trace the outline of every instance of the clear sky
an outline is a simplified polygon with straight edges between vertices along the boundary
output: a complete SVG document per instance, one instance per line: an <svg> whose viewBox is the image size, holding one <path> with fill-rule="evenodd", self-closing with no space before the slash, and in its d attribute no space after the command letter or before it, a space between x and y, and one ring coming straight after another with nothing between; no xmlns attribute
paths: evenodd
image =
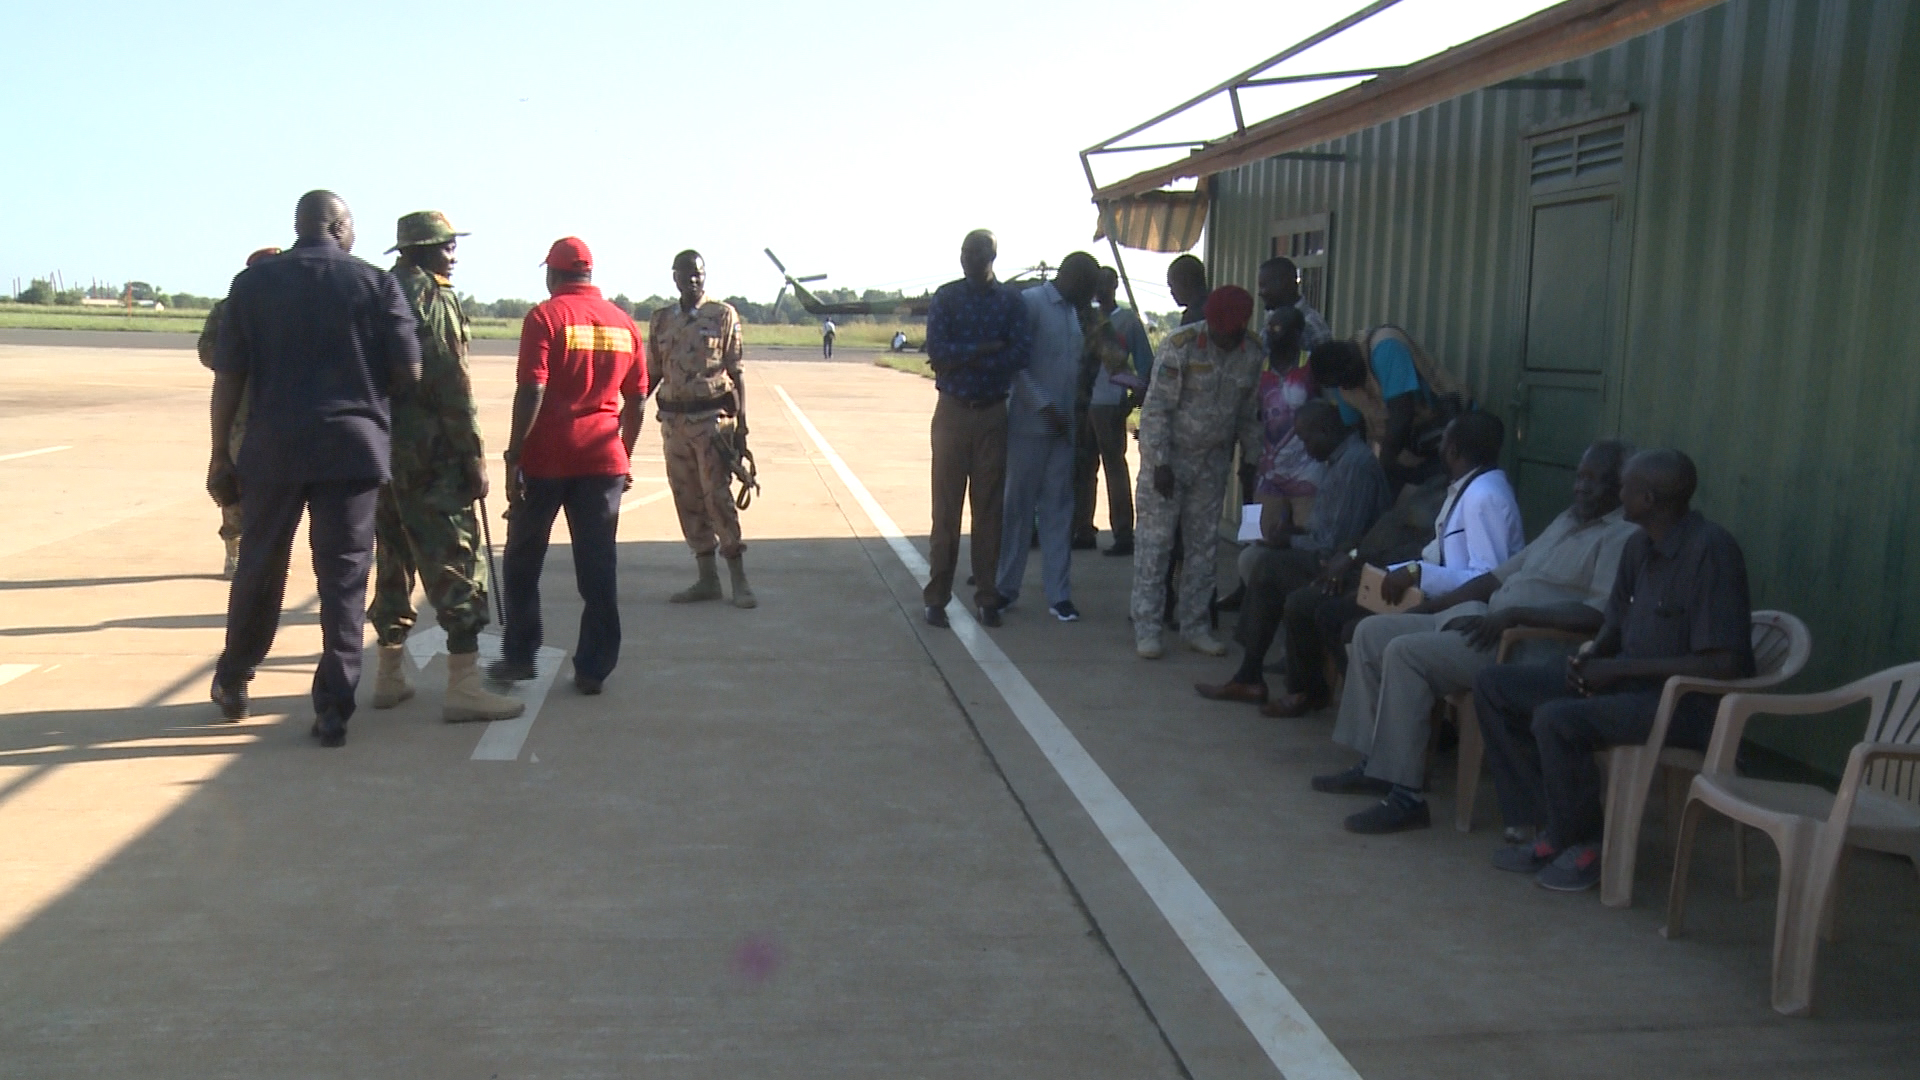
<svg viewBox="0 0 1920 1080"><path fill-rule="evenodd" d="M305 189L331 187L351 204L360 230L356 254L384 264L398 214L440 208L464 231L455 283L483 299L542 294L541 259L552 238L577 233L593 247L607 292L671 293L670 258L686 246L706 253L712 293L770 300L781 281L760 250L770 245L796 273L829 273L828 286L919 289L957 276L958 241L969 228L990 227L1000 236L1002 274L1085 247L1108 263L1076 152L1186 99L1362 5L1353 1L1231 0L1209 3L975 1L967 5L833 0L811 3L422 3L345 0L318 6L248 3L12 5L0 22L0 290L58 268L68 282L142 280L171 290L217 295L252 248L291 242L292 205ZM1368 25L1288 63L1285 72L1402 64L1550 5L1542 0L1406 0ZM1142 307L1165 310L1164 256L1126 253ZM1219 135L1232 126L1224 104L1164 136ZM1260 116L1344 84L1249 97ZM1145 153L1098 167L1105 182L1155 162Z"/></svg>

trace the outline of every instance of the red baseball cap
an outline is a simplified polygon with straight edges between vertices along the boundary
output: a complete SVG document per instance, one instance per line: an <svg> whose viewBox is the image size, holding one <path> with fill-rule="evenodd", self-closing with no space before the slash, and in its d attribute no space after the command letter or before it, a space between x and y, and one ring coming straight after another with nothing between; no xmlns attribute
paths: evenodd
<svg viewBox="0 0 1920 1080"><path fill-rule="evenodd" d="M543 264L550 268L565 271L587 271L592 269L593 262L591 254L586 244L577 237L567 237L556 241L552 245Z"/></svg>

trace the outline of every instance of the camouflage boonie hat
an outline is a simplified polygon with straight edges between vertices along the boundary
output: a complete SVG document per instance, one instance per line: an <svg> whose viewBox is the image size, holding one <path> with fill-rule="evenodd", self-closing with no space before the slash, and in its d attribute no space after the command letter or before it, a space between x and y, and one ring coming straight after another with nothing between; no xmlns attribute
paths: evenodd
<svg viewBox="0 0 1920 1080"><path fill-rule="evenodd" d="M459 237L471 235L465 232L456 232L444 214L437 211L420 211L404 215L398 220L396 245L386 253L391 253L405 247L442 244Z"/></svg>

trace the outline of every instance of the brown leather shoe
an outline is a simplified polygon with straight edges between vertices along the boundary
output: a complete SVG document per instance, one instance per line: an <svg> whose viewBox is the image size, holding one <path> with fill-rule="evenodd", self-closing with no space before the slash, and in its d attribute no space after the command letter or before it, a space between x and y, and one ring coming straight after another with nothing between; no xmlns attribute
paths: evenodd
<svg viewBox="0 0 1920 1080"><path fill-rule="evenodd" d="M1328 697L1293 693L1287 693L1276 699L1271 700L1262 706L1261 715L1271 718L1289 719L1299 718L1324 708L1329 704Z"/></svg>
<svg viewBox="0 0 1920 1080"><path fill-rule="evenodd" d="M1199 695L1210 700L1229 701L1260 705L1268 702L1268 689L1264 683L1250 683L1230 682L1220 684L1197 683L1193 686Z"/></svg>

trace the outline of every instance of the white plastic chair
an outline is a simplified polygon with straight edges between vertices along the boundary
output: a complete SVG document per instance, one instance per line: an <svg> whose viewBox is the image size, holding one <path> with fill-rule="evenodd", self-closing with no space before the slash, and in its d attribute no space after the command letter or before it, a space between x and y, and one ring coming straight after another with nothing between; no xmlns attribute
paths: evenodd
<svg viewBox="0 0 1920 1080"><path fill-rule="evenodd" d="M1801 672L1811 652L1811 638L1804 622L1785 612L1766 610L1752 612L1751 635L1756 674L1749 678L1722 681L1673 676L1667 682L1646 744L1610 747L1602 851L1601 901L1609 907L1630 907L1640 830L1654 774L1663 768L1689 775L1700 772L1703 758L1699 751L1665 746L1672 714L1683 695L1693 692L1724 693L1773 687ZM1679 785L1669 780L1669 824L1677 819L1680 806ZM1743 866L1744 838L1736 829L1736 853Z"/></svg>
<svg viewBox="0 0 1920 1080"><path fill-rule="evenodd" d="M1692 781L1679 830L1665 936L1673 939L1682 933L1692 844L1702 808L1710 808L1769 835L1779 851L1780 866L1772 972L1772 1005L1784 1015L1802 1015L1810 1010L1819 941L1833 939L1837 884L1847 847L1856 846L1907 857L1920 871L1920 661L1892 668L1827 693L1800 695L1731 694L1722 700L1701 772ZM1748 721L1753 715L1808 716L1832 712L1865 700L1872 703L1865 740L1852 749L1837 794L1813 785L1746 778L1735 773L1735 756Z"/></svg>

